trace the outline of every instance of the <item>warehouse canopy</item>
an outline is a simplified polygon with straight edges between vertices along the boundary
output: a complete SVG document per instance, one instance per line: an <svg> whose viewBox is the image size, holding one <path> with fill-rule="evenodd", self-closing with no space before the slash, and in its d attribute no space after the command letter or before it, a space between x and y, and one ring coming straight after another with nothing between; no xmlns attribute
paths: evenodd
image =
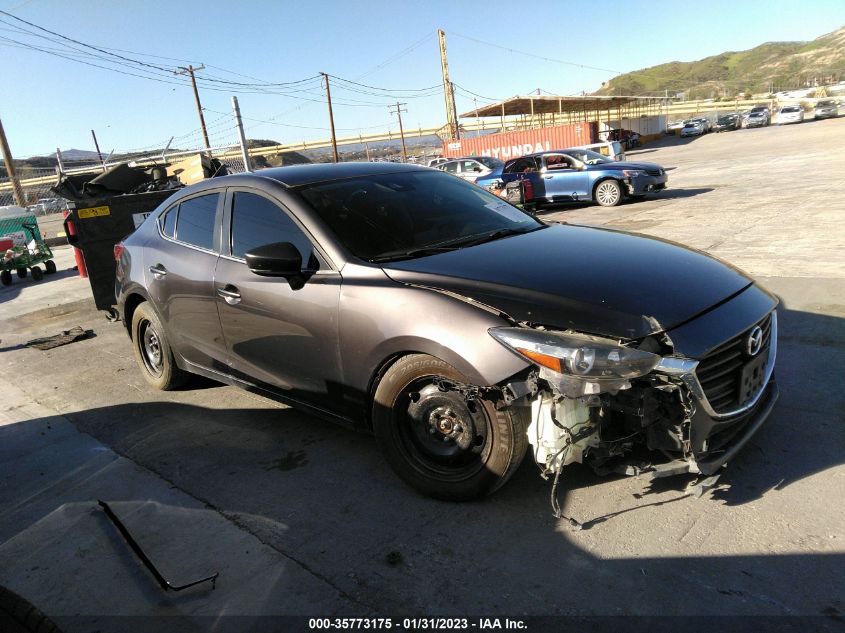
<svg viewBox="0 0 845 633"><path fill-rule="evenodd" d="M504 101L488 105L482 106L460 115L461 118L490 117L496 117L514 115L526 115L568 113L614 109L618 107L625 107L637 104L645 106L660 102L661 98L651 97L619 96L564 96L531 95L527 96L515 96Z"/></svg>

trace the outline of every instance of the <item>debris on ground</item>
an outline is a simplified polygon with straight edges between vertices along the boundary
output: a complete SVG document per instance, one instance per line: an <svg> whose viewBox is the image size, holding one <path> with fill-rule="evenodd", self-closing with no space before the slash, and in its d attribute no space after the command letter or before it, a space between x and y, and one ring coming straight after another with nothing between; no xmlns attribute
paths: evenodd
<svg viewBox="0 0 845 633"><path fill-rule="evenodd" d="M94 334L93 330L89 330L83 329L80 325L52 336L37 338L26 342L25 346L45 351L77 341L93 338Z"/></svg>

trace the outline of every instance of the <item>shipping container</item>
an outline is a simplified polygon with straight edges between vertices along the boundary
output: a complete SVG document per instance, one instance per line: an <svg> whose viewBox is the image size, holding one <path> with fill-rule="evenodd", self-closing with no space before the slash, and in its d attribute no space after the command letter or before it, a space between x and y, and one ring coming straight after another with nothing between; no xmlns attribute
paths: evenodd
<svg viewBox="0 0 845 633"><path fill-rule="evenodd" d="M530 153L555 150L590 144L597 142L597 125L594 121L515 132L508 132L444 142L443 156L450 157L475 156L490 156L505 161Z"/></svg>

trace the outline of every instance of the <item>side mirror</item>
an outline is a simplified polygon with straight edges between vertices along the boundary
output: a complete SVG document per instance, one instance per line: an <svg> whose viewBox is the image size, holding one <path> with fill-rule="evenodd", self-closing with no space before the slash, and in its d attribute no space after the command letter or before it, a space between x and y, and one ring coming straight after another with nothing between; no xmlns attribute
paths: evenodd
<svg viewBox="0 0 845 633"><path fill-rule="evenodd" d="M288 278L297 276L302 273L302 258L297 248L291 242L278 242L254 248L244 254L246 263L252 273L263 276L280 277Z"/></svg>

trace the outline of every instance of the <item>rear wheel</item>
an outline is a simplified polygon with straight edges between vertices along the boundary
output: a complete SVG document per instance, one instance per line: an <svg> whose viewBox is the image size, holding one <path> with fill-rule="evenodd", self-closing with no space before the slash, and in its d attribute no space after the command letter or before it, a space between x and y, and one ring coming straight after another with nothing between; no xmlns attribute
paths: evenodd
<svg viewBox="0 0 845 633"><path fill-rule="evenodd" d="M33 266L31 269L31 273L33 280L38 281L43 280L44 273L39 266Z"/></svg>
<svg viewBox="0 0 845 633"><path fill-rule="evenodd" d="M53 260L49 260L47 261L46 261L44 265L45 265L46 273L48 274L52 274L56 272L57 268L55 263Z"/></svg>
<svg viewBox="0 0 845 633"><path fill-rule="evenodd" d="M495 491L509 479L521 462L527 447L527 421L524 415L511 411L498 411L491 402L480 399L467 399L457 391L441 389L438 383L441 379L466 384L467 380L458 370L443 361L427 355L417 354L400 358L384 375L376 389L373 408L373 425L377 440L389 464L404 481L426 495L447 500L467 500L477 498Z"/></svg>
<svg viewBox="0 0 845 633"><path fill-rule="evenodd" d="M12 284L12 278L11 271L7 270L3 270L0 274L0 282L2 285L7 286Z"/></svg>
<svg viewBox="0 0 845 633"><path fill-rule="evenodd" d="M161 390L168 390L175 389L186 381L188 374L177 366L164 329L158 316L148 303L143 303L138 306L133 314L132 325L131 329L134 355L145 379L153 386Z"/></svg>
<svg viewBox="0 0 845 633"><path fill-rule="evenodd" d="M15 270L18 277L18 278L22 279L27 277L28 271L26 268L19 268Z"/></svg>
<svg viewBox="0 0 845 633"><path fill-rule="evenodd" d="M595 189L594 196L595 201L601 206L610 207L618 205L622 199L622 190L618 182L614 180L604 180L597 185Z"/></svg>

